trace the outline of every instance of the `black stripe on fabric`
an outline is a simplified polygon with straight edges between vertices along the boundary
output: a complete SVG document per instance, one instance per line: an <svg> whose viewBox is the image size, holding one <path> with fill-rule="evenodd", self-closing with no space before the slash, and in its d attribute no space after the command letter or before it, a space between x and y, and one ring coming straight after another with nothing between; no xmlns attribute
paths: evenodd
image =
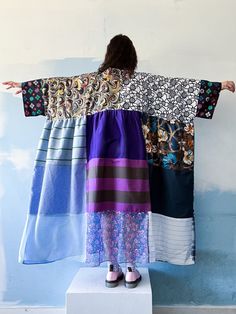
<svg viewBox="0 0 236 314"><path fill-rule="evenodd" d="M86 160L86 158L84 157L80 157L82 158L78 158L64 159L60 159L52 158L48 158L45 160L36 159L35 161L38 162L44 162L45 164L45 162L50 160L61 161L66 161L79 160L83 159Z"/></svg>
<svg viewBox="0 0 236 314"><path fill-rule="evenodd" d="M43 149L39 148L36 150L48 152L46 151L50 150L63 150L61 151L66 150L71 151L71 150L79 148L86 148L86 146L82 146L80 147L65 148L51 148Z"/></svg>
<svg viewBox="0 0 236 314"><path fill-rule="evenodd" d="M139 204L148 203L150 200L150 196L149 192L135 192L111 190L97 190L95 191L91 191L87 192L88 203L89 202L97 202L95 203L102 202L115 202L128 203Z"/></svg>
<svg viewBox="0 0 236 314"><path fill-rule="evenodd" d="M40 140L49 141L50 138L51 139L61 140L64 139L68 139L72 140L76 137L85 137L85 135L76 135L72 137L60 137L62 138L54 137L50 136L49 139L46 139L44 138L40 138Z"/></svg>
<svg viewBox="0 0 236 314"><path fill-rule="evenodd" d="M104 166L99 166L97 167L92 167L88 169L88 178L117 178L138 179L144 179L148 180L148 169L146 168L142 168L124 167Z"/></svg>
<svg viewBox="0 0 236 314"><path fill-rule="evenodd" d="M151 201L151 209L152 213L157 213L168 217L177 218L193 218L194 214L193 203L193 171L185 170L176 170L164 169L163 167L155 166L149 163L149 173Z"/></svg>
<svg viewBox="0 0 236 314"><path fill-rule="evenodd" d="M54 129L75 129L77 127L84 126L87 124L83 124L79 125L66 127L57 127L55 126L51 128L46 128L46 127L42 129L46 130L50 130L50 131Z"/></svg>

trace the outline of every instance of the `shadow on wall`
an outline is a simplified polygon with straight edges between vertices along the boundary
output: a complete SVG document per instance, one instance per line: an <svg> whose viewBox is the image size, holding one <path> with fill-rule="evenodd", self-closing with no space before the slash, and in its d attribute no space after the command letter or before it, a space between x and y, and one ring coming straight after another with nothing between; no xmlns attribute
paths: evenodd
<svg viewBox="0 0 236 314"><path fill-rule="evenodd" d="M165 265L160 266L160 263L156 263L155 266L151 266L150 269L151 283L153 291L153 305L187 305L202 305L206 304L211 305L236 305L236 284L235 286L236 274L235 266L236 258L236 253L230 254L224 254L219 251L207 251L198 250L196 264L187 266Z"/></svg>

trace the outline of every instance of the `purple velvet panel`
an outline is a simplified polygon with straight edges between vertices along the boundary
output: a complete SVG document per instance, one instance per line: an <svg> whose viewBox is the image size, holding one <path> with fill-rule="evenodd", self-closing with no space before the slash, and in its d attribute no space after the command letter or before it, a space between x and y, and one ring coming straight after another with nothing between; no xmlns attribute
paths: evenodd
<svg viewBox="0 0 236 314"><path fill-rule="evenodd" d="M87 158L89 160L93 158L120 158L137 159L146 160L146 155L145 144L142 130L141 117L141 113L136 111L122 110L107 110L87 116Z"/></svg>

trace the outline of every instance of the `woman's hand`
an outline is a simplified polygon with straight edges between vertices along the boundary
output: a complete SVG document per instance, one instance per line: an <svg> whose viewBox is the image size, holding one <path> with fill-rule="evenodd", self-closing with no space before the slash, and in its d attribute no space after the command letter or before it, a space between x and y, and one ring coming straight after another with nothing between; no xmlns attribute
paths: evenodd
<svg viewBox="0 0 236 314"><path fill-rule="evenodd" d="M235 85L234 81L224 81L222 82L222 86L221 90L226 90L224 89L231 91L231 92L235 92Z"/></svg>
<svg viewBox="0 0 236 314"><path fill-rule="evenodd" d="M21 83L17 82L9 81L5 81L7 82L2 82L3 85L5 85L9 86L5 89L15 88L19 88L19 90L17 90L15 94L18 94L22 92L21 85Z"/></svg>

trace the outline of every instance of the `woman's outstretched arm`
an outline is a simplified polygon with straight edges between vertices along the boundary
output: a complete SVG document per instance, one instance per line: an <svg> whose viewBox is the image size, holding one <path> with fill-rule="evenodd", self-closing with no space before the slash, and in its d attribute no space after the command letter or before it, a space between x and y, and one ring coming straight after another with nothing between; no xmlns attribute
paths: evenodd
<svg viewBox="0 0 236 314"><path fill-rule="evenodd" d="M235 92L235 83L232 81L223 81L222 84L222 88L220 89L224 90L228 90L232 92Z"/></svg>
<svg viewBox="0 0 236 314"><path fill-rule="evenodd" d="M148 103L146 107L154 112L154 115L158 115L168 114L168 117L172 115L181 115L181 121L185 122L185 119L188 123L195 116L205 118L212 118L219 94L220 90L227 90L231 92L235 92L235 84L233 81L211 82L204 80L198 80L167 78L155 75L150 75L148 83L150 92L147 96ZM48 79L40 79L24 82L18 82L10 81L2 82L2 84L7 86L7 89L14 88L19 88L15 93L16 94L22 93L25 116L29 116L46 115L45 102L47 103L47 97ZM56 86L59 86L58 80L56 80ZM173 108L173 110L170 109L170 101ZM158 86L161 88L160 92L158 92ZM198 103L196 100L196 96L198 96ZM63 83L66 78L62 78ZM179 99L176 105L174 103ZM162 108L159 111L160 104ZM197 92L195 89L197 86ZM151 101L151 107L149 104Z"/></svg>
<svg viewBox="0 0 236 314"><path fill-rule="evenodd" d="M23 82L18 82L10 81L2 82L2 84L7 86L7 88L5 89L15 88L19 89L15 92L16 95L22 93L22 96L24 112L25 116L29 117L31 116L46 115L43 95L43 91L44 79L37 79L39 80L34 80Z"/></svg>
<svg viewBox="0 0 236 314"><path fill-rule="evenodd" d="M18 94L22 92L21 83L19 82L9 81L5 81L7 82L2 82L3 85L7 85L8 87L5 89L15 88L19 88L16 92L15 94ZM235 85L234 81L224 81L220 84L222 84L222 86L221 90L228 90L232 92L235 92Z"/></svg>
<svg viewBox="0 0 236 314"><path fill-rule="evenodd" d="M22 92L21 83L19 82L9 81L5 81L7 82L2 82L3 85L7 85L8 87L5 89L15 88L19 88L16 92L15 94L18 94Z"/></svg>

